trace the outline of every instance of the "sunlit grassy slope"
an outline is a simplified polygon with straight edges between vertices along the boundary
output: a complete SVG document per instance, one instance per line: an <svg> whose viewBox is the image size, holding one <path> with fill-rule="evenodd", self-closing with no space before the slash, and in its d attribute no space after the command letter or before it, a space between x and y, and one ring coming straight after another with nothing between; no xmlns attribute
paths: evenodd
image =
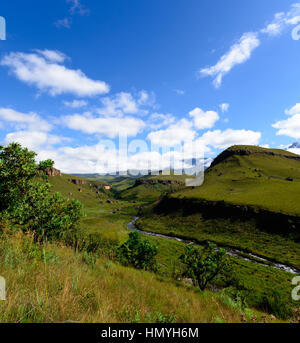
<svg viewBox="0 0 300 343"><path fill-rule="evenodd" d="M25 235L20 233L10 234L0 236L0 258L2 262L0 272L7 281L7 300L0 302L0 322L38 323L43 322L239 322L243 320L250 321L254 313L259 321L263 321L262 313L251 311L242 311L237 304L223 294L214 294L210 292L195 292L191 286L169 280L151 273L123 267L110 261L103 257L98 258L82 253L76 253L70 248L55 244L48 244L41 246L37 246L30 235ZM270 316L266 316L266 320L271 321Z"/></svg>
<svg viewBox="0 0 300 343"><path fill-rule="evenodd" d="M136 200L144 202L152 202L164 195L184 188L186 178L191 178L186 175L175 175L172 171L169 175L154 175L142 177L135 181L135 182L132 186L128 188L123 190L120 194L120 198L126 200Z"/></svg>
<svg viewBox="0 0 300 343"><path fill-rule="evenodd" d="M224 152L216 159L214 164L205 172L205 180L203 186L194 188L188 188L170 195L173 197L192 199L203 199L215 201L219 201L223 200L230 203L255 206L272 211L285 213L295 215L300 215L300 156L282 150L272 149L267 149L249 146L233 146Z"/></svg>

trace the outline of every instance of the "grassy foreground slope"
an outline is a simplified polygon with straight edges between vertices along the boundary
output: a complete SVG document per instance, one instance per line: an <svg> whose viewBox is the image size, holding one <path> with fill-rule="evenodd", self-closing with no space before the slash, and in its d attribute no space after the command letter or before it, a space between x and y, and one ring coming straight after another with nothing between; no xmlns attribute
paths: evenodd
<svg viewBox="0 0 300 343"><path fill-rule="evenodd" d="M241 205L247 205L268 210L274 212L278 212L293 215L300 215L300 156L291 153L283 150L269 149L251 146L233 146L225 151L215 159L212 165L205 173L205 180L203 186L192 189L188 189L172 194L171 197L175 197L191 199L204 199L212 201L219 201L223 200L229 203Z"/></svg>
<svg viewBox="0 0 300 343"><path fill-rule="evenodd" d="M254 313L259 321L271 321L270 316L265 316L261 313L248 310L242 311L236 303L223 294L214 294L210 292L196 292L189 286L166 279L151 273L123 267L103 257L97 258L86 253L79 253L60 244L47 244L40 246L36 245L30 235L9 232L0 236L0 259L5 262L1 265L1 275L7 279L7 301L0 302L0 322L38 323L43 322L231 322L250 321Z"/></svg>

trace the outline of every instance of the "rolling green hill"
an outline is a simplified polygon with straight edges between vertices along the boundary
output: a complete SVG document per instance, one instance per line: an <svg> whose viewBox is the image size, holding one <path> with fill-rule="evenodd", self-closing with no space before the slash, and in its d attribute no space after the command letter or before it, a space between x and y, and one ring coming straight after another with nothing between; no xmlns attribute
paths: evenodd
<svg viewBox="0 0 300 343"><path fill-rule="evenodd" d="M293 215L300 215L300 156L291 153L283 150L270 149L248 146L233 146L222 153L216 158L212 165L205 173L205 180L203 186L194 188L187 188L170 196L175 198L198 199L205 199L211 201L224 201L232 204L243 205L247 205L271 211Z"/></svg>
<svg viewBox="0 0 300 343"><path fill-rule="evenodd" d="M203 186L192 188L185 188L179 191L169 194L162 199L144 209L138 224L141 229L162 234L173 235L188 239L192 239L202 243L209 240L221 245L239 249L300 268L300 156L282 150L270 149L248 146L233 146L219 155L205 173L205 180Z"/></svg>
<svg viewBox="0 0 300 343"><path fill-rule="evenodd" d="M170 175L159 175L147 176L136 179L132 186L122 191L119 195L121 199L129 201L135 200L145 202L152 202L157 200L162 196L170 193L175 192L185 187L185 181L188 176L184 175L174 175L174 173L170 173Z"/></svg>

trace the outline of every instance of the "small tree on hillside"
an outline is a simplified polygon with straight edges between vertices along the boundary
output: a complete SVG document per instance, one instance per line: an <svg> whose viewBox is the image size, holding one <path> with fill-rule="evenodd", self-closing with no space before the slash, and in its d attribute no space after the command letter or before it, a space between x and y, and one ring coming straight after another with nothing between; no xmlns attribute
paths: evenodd
<svg viewBox="0 0 300 343"><path fill-rule="evenodd" d="M138 269L151 270L156 270L156 264L155 257L158 252L157 246L153 245L147 239L143 241L139 232L135 231L129 234L129 238L119 249L119 256L122 263L130 265Z"/></svg>
<svg viewBox="0 0 300 343"><path fill-rule="evenodd" d="M76 200L65 200L60 193L51 193L51 187L49 183L39 182L38 177L44 174L46 168L53 168L54 161L48 160L36 164L35 160L36 154L16 143L12 143L6 147L0 146L0 217L7 220L11 223L19 226L24 230L31 230L35 232L37 236L51 238L58 238L75 230L77 223L82 215L82 204Z"/></svg>
<svg viewBox="0 0 300 343"><path fill-rule="evenodd" d="M205 290L208 284L212 281L219 275L228 268L226 260L226 249L217 249L215 245L209 242L203 251L191 244L188 245L185 250L185 253L180 256L180 259L183 264L185 264L185 269L182 276L192 279L194 285L199 287L201 290Z"/></svg>

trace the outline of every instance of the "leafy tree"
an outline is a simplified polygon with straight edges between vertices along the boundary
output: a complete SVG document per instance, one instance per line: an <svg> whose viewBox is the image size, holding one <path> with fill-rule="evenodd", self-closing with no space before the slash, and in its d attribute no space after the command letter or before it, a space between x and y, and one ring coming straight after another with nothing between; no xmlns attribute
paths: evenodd
<svg viewBox="0 0 300 343"><path fill-rule="evenodd" d="M226 249L217 249L215 244L208 242L207 246L205 247L203 251L191 244L188 245L185 250L185 253L180 256L180 259L183 264L185 264L185 269L182 276L192 279L194 285L199 287L201 290L205 290L208 284L212 281L219 275L223 272L228 269L228 266L226 256Z"/></svg>
<svg viewBox="0 0 300 343"><path fill-rule="evenodd" d="M141 238L141 234L137 231L134 231L129 234L129 238L119 249L119 256L121 261L125 264L129 264L138 269L151 270L156 270L156 264L155 257L158 252L157 246L150 243L147 239L143 241Z"/></svg>
<svg viewBox="0 0 300 343"><path fill-rule="evenodd" d="M2 219L8 220L12 223L18 225L24 230L31 230L35 232L37 236L51 238L58 238L70 233L76 229L76 225L82 214L82 204L76 200L65 200L60 193L51 193L51 187L49 183L43 183L38 181L38 177L45 174L45 170L53 167L54 162L50 160L43 161L38 164L35 161L36 154L16 143L12 143L6 147L0 146L0 215Z"/></svg>

